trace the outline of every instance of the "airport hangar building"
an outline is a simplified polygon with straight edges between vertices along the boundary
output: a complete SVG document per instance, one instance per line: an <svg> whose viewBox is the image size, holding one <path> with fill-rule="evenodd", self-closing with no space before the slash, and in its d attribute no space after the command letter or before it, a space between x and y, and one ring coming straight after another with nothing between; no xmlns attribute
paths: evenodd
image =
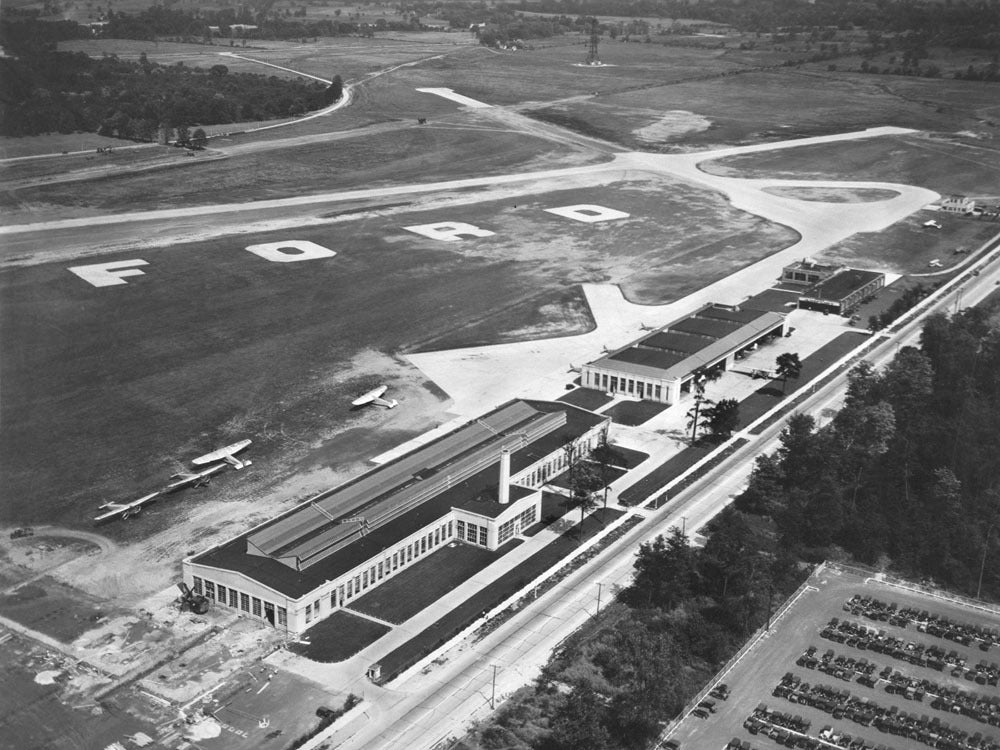
<svg viewBox="0 0 1000 750"><path fill-rule="evenodd" d="M736 358L766 340L786 335L786 314L717 304L709 304L700 309L586 365L581 368L581 385L588 388L665 404L675 404L689 390L698 371L720 367L727 370L732 368Z"/></svg>
<svg viewBox="0 0 1000 750"><path fill-rule="evenodd" d="M610 419L571 405L555 402L514 400L438 439L366 473L228 541L183 561L183 581L216 604L297 635L447 544L459 542L493 551L539 520L543 484L567 468L568 454L584 455L605 439Z"/></svg>

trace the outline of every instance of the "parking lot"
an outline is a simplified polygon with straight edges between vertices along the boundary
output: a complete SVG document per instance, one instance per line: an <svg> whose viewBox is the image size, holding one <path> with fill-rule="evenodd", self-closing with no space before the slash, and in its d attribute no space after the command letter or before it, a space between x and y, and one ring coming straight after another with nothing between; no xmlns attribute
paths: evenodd
<svg viewBox="0 0 1000 750"><path fill-rule="evenodd" d="M974 750L1000 750L1000 663L1000 615L985 608L895 585L844 569L825 567L812 577L795 603L781 612L770 628L729 670L717 676L715 683L726 683L729 697L706 697L710 703L686 716L668 738L682 748L753 748L763 750L780 746L824 749L889 750L928 747Z"/></svg>

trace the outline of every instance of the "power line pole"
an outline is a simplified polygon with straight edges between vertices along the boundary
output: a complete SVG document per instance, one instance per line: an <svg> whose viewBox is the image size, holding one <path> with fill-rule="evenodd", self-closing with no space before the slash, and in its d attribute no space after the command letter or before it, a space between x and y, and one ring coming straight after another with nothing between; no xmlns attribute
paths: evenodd
<svg viewBox="0 0 1000 750"><path fill-rule="evenodd" d="M492 681L492 686L491 697L490 702L491 710L495 709L496 676L497 675L498 665L491 665L493 670Z"/></svg>
<svg viewBox="0 0 1000 750"><path fill-rule="evenodd" d="M593 16L590 20L590 25L588 45L588 50L586 64L591 65L600 65L600 60L598 54L598 37L599 39L598 20Z"/></svg>
<svg viewBox="0 0 1000 750"><path fill-rule="evenodd" d="M600 609L601 601L602 588L603 584L602 582L597 582L598 589L596 610L595 611L595 617L599 613Z"/></svg>

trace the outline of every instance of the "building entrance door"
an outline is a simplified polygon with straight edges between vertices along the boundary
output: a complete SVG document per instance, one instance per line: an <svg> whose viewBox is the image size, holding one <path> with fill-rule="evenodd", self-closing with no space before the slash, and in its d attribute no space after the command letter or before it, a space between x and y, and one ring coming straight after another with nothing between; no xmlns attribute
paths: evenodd
<svg viewBox="0 0 1000 750"><path fill-rule="evenodd" d="M264 602L264 614L265 618L270 625L273 626L275 625L275 608L272 603Z"/></svg>

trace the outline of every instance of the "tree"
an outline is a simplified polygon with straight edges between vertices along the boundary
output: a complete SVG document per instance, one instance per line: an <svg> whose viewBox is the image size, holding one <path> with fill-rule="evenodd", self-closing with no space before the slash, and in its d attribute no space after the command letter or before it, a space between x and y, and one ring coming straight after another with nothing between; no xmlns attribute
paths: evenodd
<svg viewBox="0 0 1000 750"><path fill-rule="evenodd" d="M563 501L562 505L571 509L579 508L581 514L580 523L580 534L582 539L583 528L586 512L593 509L597 506L597 501L594 495L595 491L601 487L601 479L597 470L591 463L578 461L571 464L569 480L571 495Z"/></svg>
<svg viewBox="0 0 1000 750"><path fill-rule="evenodd" d="M632 583L623 595L623 600L634 606L663 608L669 611L685 600L692 592L695 582L695 554L690 545L688 536L675 526L670 529L667 537L660 535L650 542L640 544L634 565L635 573Z"/></svg>
<svg viewBox="0 0 1000 750"><path fill-rule="evenodd" d="M607 429L600 433L598 445L592 450L590 458L597 464L603 490L603 502L606 509L608 495L609 481L612 475L612 467L619 465L625 466L624 457L608 444Z"/></svg>
<svg viewBox="0 0 1000 750"><path fill-rule="evenodd" d="M194 130L191 135L190 142L191 147L197 149L204 149L207 144L207 136L204 130L199 127Z"/></svg>
<svg viewBox="0 0 1000 750"><path fill-rule="evenodd" d="M797 353L789 353L787 352L780 355L776 358L777 375L782 378L783 384L783 394L785 391L788 378L797 379L801 376L802 364Z"/></svg>
<svg viewBox="0 0 1000 750"><path fill-rule="evenodd" d="M189 128L185 125L178 125L176 129L176 144L180 146L185 146L189 144L190 140L190 133Z"/></svg>
<svg viewBox="0 0 1000 750"><path fill-rule="evenodd" d="M720 438L728 438L740 424L739 403L734 399L723 399L704 410L705 423L713 435Z"/></svg>
<svg viewBox="0 0 1000 750"><path fill-rule="evenodd" d="M578 680L552 718L550 741L554 747L560 750L603 750L611 746L611 740L605 724L607 709L602 696L596 692L591 684L584 680Z"/></svg>
<svg viewBox="0 0 1000 750"><path fill-rule="evenodd" d="M343 92L343 82L341 77L339 74L334 76L329 86L326 91L326 101L329 103L333 103L338 101L342 98Z"/></svg>
<svg viewBox="0 0 1000 750"><path fill-rule="evenodd" d="M694 406L687 412L687 426L692 432L691 441L696 442L698 427L702 426L700 413L703 407L710 406L713 402L705 397L706 388L709 381L717 380L722 375L718 369L707 369L702 367L695 370L692 376L691 382L694 392Z"/></svg>

